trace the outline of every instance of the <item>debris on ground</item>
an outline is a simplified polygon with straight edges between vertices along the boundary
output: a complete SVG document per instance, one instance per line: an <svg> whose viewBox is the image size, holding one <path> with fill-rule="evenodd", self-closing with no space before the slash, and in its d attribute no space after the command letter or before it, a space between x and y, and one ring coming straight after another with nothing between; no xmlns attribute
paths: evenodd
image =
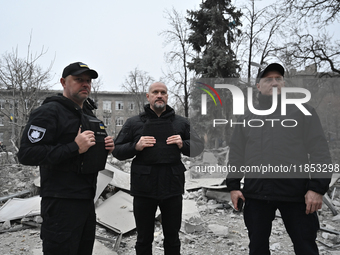
<svg viewBox="0 0 340 255"><path fill-rule="evenodd" d="M247 230L244 224L243 215L233 209L230 200L230 195L225 189L223 175L215 176L199 173L191 166L189 160L184 157L184 164L189 169L186 174L186 191L183 197L183 212L182 227L180 232L181 248L181 255L208 255L212 254L235 255L244 255L249 254ZM39 184L39 171L37 167L23 166L10 159L6 154L4 164L0 165L0 254L19 254L41 255L42 243L40 239L40 228L42 221L39 211ZM96 240L93 254L100 254L135 255L136 234L133 215L132 198L129 194L129 178L131 161L122 162L110 157L105 171L99 174L97 194L95 199L97 218ZM317 242L321 255L339 255L340 245L340 183L339 176L333 176L332 182L327 195L327 201L318 213L321 228L318 234ZM285 229L283 222L278 215L273 222L272 234L270 238L270 250L273 255L294 254L292 243ZM153 249L153 255L159 255L164 254L163 243L164 237L159 215L156 215ZM200 165L204 165L205 160L209 161L213 160L219 165L229 151L225 149L220 151L206 152L198 159Z"/></svg>

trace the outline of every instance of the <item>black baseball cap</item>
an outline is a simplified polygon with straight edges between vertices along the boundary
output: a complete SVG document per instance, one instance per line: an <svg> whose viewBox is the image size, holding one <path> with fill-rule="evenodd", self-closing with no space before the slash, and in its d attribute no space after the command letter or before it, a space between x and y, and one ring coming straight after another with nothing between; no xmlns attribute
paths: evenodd
<svg viewBox="0 0 340 255"><path fill-rule="evenodd" d="M94 70L90 69L87 65L81 62L70 63L67 67L65 67L62 74L62 78L66 78L68 75L72 75L76 76L86 72L90 75L92 79L96 79L98 77L98 73Z"/></svg>
<svg viewBox="0 0 340 255"><path fill-rule="evenodd" d="M257 82L259 82L262 77L268 72L271 71L275 71L279 72L283 77L284 75L284 71L285 73L283 66L277 63L271 63L273 64L269 64L263 71L261 71L257 77Z"/></svg>

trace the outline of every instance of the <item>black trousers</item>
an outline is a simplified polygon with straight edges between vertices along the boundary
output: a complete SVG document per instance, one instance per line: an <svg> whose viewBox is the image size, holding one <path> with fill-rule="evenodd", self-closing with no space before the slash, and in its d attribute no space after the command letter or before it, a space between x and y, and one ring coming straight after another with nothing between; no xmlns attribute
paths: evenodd
<svg viewBox="0 0 340 255"><path fill-rule="evenodd" d="M180 255L180 248L179 231L181 226L182 208L182 195L162 200L135 196L133 201L134 213L137 231L136 254L139 255L152 255L152 244L154 236L155 214L158 206L159 206L162 218L162 225L164 237L164 241L163 243L165 255Z"/></svg>
<svg viewBox="0 0 340 255"><path fill-rule="evenodd" d="M244 216L245 224L247 228L250 241L249 247L250 251L250 255L270 255L269 244L269 238L271 233L272 223L275 217L276 210L279 209L286 229L293 243L295 254L300 255L315 255L319 254L317 245L315 241L317 236L317 232L319 229L319 224L318 217L316 212L307 215L305 212L306 211L306 207L305 203L274 201L259 200L246 198L244 210Z"/></svg>
<svg viewBox="0 0 340 255"><path fill-rule="evenodd" d="M43 241L43 255L91 255L93 248L95 236L96 222L96 218L94 204L93 200L79 199L47 198L42 198L41 205L41 213L43 220L41 231L41 238Z"/></svg>

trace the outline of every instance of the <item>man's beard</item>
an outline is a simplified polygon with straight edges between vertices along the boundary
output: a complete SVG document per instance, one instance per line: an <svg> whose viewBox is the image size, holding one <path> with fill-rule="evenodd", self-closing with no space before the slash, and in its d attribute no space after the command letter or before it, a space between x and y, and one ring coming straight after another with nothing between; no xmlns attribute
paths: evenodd
<svg viewBox="0 0 340 255"><path fill-rule="evenodd" d="M162 104L158 103L155 102L154 107L155 110L164 110L164 109L166 106L165 102L162 102Z"/></svg>

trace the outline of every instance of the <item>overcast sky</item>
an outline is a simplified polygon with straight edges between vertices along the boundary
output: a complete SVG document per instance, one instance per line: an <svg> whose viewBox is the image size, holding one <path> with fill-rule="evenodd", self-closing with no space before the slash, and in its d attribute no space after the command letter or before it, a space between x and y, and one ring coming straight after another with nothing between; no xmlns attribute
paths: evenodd
<svg viewBox="0 0 340 255"><path fill-rule="evenodd" d="M158 81L162 75L162 69L166 71L166 64L164 60L164 53L168 50L163 46L164 38L159 33L169 28L168 21L165 17L164 10L169 10L173 7L179 12L186 14L186 10L197 10L202 0L172 0L168 1L152 0L139 1L135 0L125 1L119 0L60 0L56 1L48 0L0 0L1 7L0 26L1 35L0 46L0 55L17 48L20 57L26 57L30 36L32 34L31 53L39 53L43 48L48 51L37 63L46 69L54 58L55 59L51 73L53 77L51 84L56 84L51 88L56 89L62 88L59 82L63 68L73 62L82 61L98 72L103 84L101 90L112 91L122 91L121 86L129 72L137 68L148 73ZM275 0L260 0L255 2L258 7L268 5ZM247 0L233 0L239 6Z"/></svg>
<svg viewBox="0 0 340 255"><path fill-rule="evenodd" d="M164 17L164 10L174 7L177 11L185 13L186 9L196 10L199 6L201 0L176 0L166 1L152 0L140 1L134 0L130 1L106 0L60 0L56 1L46 0L0 0L2 12L0 18L0 30L2 34L0 42L0 55L18 48L19 56L26 57L30 35L32 32L32 39L31 43L32 53L40 52L43 46L48 51L38 63L43 67L47 67L51 61L55 58L52 70L54 89L61 89L59 81L63 68L71 62L82 61L98 72L103 84L102 90L113 91L121 91L121 86L129 72L137 68L147 72L157 80L162 76L162 67L165 71L163 37L158 34L168 27L167 21Z"/></svg>

